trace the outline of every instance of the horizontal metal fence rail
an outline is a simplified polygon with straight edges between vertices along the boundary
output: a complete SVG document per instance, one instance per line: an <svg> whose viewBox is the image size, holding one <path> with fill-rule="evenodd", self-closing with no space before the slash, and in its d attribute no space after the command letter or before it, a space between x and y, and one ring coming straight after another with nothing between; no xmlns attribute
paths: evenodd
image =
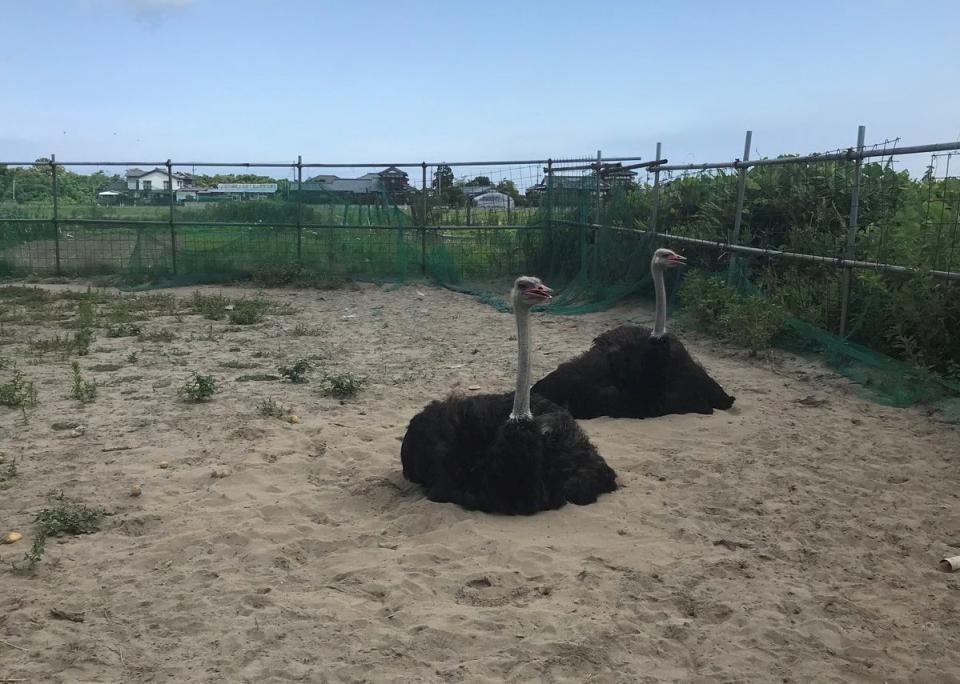
<svg viewBox="0 0 960 684"><path fill-rule="evenodd" d="M769 158L754 160L737 160L724 162L681 164L653 165L651 170L664 171L671 171L723 169L742 169L760 166L782 165L829 161L853 161L876 157L883 157L960 150L960 141L949 142L896 148L865 150L859 152L853 148L838 152L813 154L794 157Z"/></svg>
<svg viewBox="0 0 960 684"><path fill-rule="evenodd" d="M603 229L644 236L649 236L666 241L675 241L702 246L717 250L757 256L778 257L793 260L827 264L841 268L854 268L894 273L927 274L940 278L960 281L960 271L922 270L898 265L808 254L765 248L750 247L719 240L710 240L666 233L595 224L587 224L571 221L556 219L552 223L577 227L584 227L595 230Z"/></svg>

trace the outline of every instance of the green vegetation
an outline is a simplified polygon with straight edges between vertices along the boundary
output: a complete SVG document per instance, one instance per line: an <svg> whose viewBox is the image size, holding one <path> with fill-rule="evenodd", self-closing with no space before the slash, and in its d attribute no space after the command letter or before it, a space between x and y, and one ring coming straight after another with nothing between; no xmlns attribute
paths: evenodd
<svg viewBox="0 0 960 684"><path fill-rule="evenodd" d="M743 295L725 284L723 277L703 272L695 272L685 279L679 295L684 306L706 330L738 345L746 347L753 353L770 348L773 339L783 326L785 315L781 308L758 295Z"/></svg>
<svg viewBox="0 0 960 684"><path fill-rule="evenodd" d="M245 300L236 303L233 309L229 311L229 319L231 323L238 325L250 325L258 323L262 321L266 312L269 307L268 303L258 300Z"/></svg>
<svg viewBox="0 0 960 684"><path fill-rule="evenodd" d="M211 295L195 291L192 296L190 303L192 310L210 320L221 320L226 316L229 300L222 295L218 294Z"/></svg>
<svg viewBox="0 0 960 684"><path fill-rule="evenodd" d="M60 503L54 506L41 509L37 514L34 521L34 540L31 548L24 556L25 565L15 567L20 571L32 573L44 555L46 539L63 535L76 535L91 534L99 530L105 513L101 507L93 508L79 503Z"/></svg>
<svg viewBox="0 0 960 684"><path fill-rule="evenodd" d="M271 417L280 419L284 419L292 412L289 408L282 405L272 398L269 398L258 401L257 405L257 410L260 415L264 417Z"/></svg>
<svg viewBox="0 0 960 684"><path fill-rule="evenodd" d="M281 366L278 369L282 377L288 379L291 383L300 384L307 382L306 373L311 367L310 363L304 359L299 359L291 367Z"/></svg>
<svg viewBox="0 0 960 684"><path fill-rule="evenodd" d="M199 402L205 401L212 397L217 391L217 385L213 376L209 375L203 375L193 372L178 391L178 395L188 401Z"/></svg>
<svg viewBox="0 0 960 684"><path fill-rule="evenodd" d="M75 361L71 363L72 373L72 381L71 396L79 401L83 404L91 403L95 398L97 393L97 387L96 382L85 381L82 377L79 362Z"/></svg>
<svg viewBox="0 0 960 684"><path fill-rule="evenodd" d="M366 379L350 372L339 374L329 374L324 377L324 394L342 399L352 397L359 393L359 392L366 383Z"/></svg>
<svg viewBox="0 0 960 684"><path fill-rule="evenodd" d="M36 390L32 381L27 380L19 370L15 370L12 379L5 383L0 384L0 406L15 408L20 408L24 413L26 409L35 407L38 403L37 394Z"/></svg>

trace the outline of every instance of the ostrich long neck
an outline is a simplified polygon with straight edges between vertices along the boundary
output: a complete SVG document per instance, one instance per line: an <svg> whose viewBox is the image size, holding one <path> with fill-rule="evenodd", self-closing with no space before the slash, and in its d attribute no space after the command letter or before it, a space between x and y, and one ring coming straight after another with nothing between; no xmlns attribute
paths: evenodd
<svg viewBox="0 0 960 684"><path fill-rule="evenodd" d="M531 420L533 416L530 407L531 374L530 355L530 339L529 308L522 306L515 306L515 315L517 326L518 354L517 379L513 407L510 417L513 420Z"/></svg>
<svg viewBox="0 0 960 684"><path fill-rule="evenodd" d="M651 268L655 291L655 322L651 337L660 338L665 334L666 310L666 299L663 267L656 263L654 263Z"/></svg>

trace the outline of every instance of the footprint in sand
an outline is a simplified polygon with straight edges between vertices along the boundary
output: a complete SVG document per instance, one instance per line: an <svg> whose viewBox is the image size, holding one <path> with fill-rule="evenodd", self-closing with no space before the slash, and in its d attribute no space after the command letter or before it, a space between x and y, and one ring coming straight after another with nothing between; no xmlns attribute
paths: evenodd
<svg viewBox="0 0 960 684"><path fill-rule="evenodd" d="M513 603L517 605L523 605L527 601L548 597L552 592L552 587L545 585L536 585L513 573L488 573L469 580L458 589L455 595L456 602L460 604L478 607L495 607Z"/></svg>

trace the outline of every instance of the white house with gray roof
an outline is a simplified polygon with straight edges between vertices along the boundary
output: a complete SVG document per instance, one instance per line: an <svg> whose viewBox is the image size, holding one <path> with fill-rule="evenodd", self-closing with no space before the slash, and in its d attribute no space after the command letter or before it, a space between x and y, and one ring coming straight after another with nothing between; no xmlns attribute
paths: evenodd
<svg viewBox="0 0 960 684"><path fill-rule="evenodd" d="M146 171L136 168L128 169L126 173L127 190L147 192L176 190L193 184L193 177L188 174L175 172L169 177L166 169L158 167ZM171 189L171 176L173 185Z"/></svg>

